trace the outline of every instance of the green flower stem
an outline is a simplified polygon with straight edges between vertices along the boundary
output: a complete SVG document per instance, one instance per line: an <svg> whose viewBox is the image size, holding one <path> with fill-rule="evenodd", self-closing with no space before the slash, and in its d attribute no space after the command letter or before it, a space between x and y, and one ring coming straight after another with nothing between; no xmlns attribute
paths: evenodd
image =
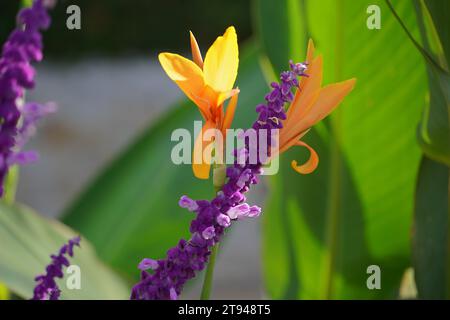
<svg viewBox="0 0 450 320"><path fill-rule="evenodd" d="M209 300L212 287L214 270L216 258L218 252L219 246L218 242L212 249L208 265L206 271L202 289L200 297L201 300Z"/></svg>
<svg viewBox="0 0 450 320"><path fill-rule="evenodd" d="M21 2L21 6L24 7L30 7L32 5L33 1L34 0L22 0Z"/></svg>
<svg viewBox="0 0 450 320"><path fill-rule="evenodd" d="M205 275L202 289L200 297L201 300L209 300L212 287L214 271L215 264L217 255L219 248L219 243L217 243L212 249ZM226 166L222 164L223 165L215 165L213 172L213 183L216 193L221 190L225 183L226 177Z"/></svg>
<svg viewBox="0 0 450 320"><path fill-rule="evenodd" d="M19 174L19 168L16 164L10 168L6 177L4 188L5 192L3 200L6 204L10 205L14 204L17 189Z"/></svg>

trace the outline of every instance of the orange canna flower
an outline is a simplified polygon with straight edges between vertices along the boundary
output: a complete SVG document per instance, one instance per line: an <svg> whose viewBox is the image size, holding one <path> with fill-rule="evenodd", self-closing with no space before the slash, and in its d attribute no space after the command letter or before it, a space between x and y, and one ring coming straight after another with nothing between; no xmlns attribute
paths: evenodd
<svg viewBox="0 0 450 320"><path fill-rule="evenodd" d="M315 48L312 40L310 40L308 46L306 62L308 66L306 73L309 77L303 77L287 112L287 118L283 122L283 127L280 131L279 136L280 153L284 152L293 146L300 146L305 147L309 150L310 154L309 160L303 165L298 165L294 159L291 164L294 170L302 174L308 174L314 171L317 167L320 159L314 149L300 139L308 132L310 128L330 114L342 101L345 97L354 87L356 80L355 78L321 87L322 83L322 55L313 58Z"/></svg>
<svg viewBox="0 0 450 320"><path fill-rule="evenodd" d="M197 137L194 145L193 166L194 175L198 178L205 179L209 178L210 164L212 155L204 151L212 142L203 142L203 133L209 129L218 129L225 138L225 132L231 125L237 103L239 88L233 88L238 69L238 46L235 28L231 26L225 32L223 36L219 36L208 50L204 61L194 35L190 32L190 38L193 61L176 54L164 53L159 54L159 60L166 73L197 106L205 121L201 134ZM223 103L231 97L225 112ZM216 154L222 152L216 148Z"/></svg>

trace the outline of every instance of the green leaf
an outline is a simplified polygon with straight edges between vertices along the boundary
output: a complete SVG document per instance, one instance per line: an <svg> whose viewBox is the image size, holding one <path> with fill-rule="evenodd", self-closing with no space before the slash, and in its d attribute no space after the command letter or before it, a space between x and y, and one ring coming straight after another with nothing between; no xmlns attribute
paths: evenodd
<svg viewBox="0 0 450 320"><path fill-rule="evenodd" d="M271 61L276 71L279 72L288 68L288 60L302 61L302 45L307 39L306 37L304 21L301 8L303 4L298 0L280 0L276 1L268 0L255 1L254 19L260 35L259 40L265 52ZM283 23L272 23L275 21L280 21Z"/></svg>
<svg viewBox="0 0 450 320"><path fill-rule="evenodd" d="M420 169L417 183L415 209L415 227L413 247L414 264L419 297L427 299L441 299L450 297L450 286L449 261L450 244L448 240L450 233L448 218L449 214L448 191L448 168L442 164L450 165L450 105L449 101L450 87L450 80L448 65L450 53L450 43L448 35L449 25L447 14L449 7L449 3L445 1L423 0L415 0L418 22L422 37L423 46L413 37L410 31L392 6L390 8L396 18L427 63L427 71L429 82L430 98L419 125L418 140L425 154Z"/></svg>
<svg viewBox="0 0 450 320"><path fill-rule="evenodd" d="M319 167L312 175L300 176L290 168L290 161L306 159L307 153L303 150L292 150L282 155L279 175L271 179L270 200L265 209L263 235L264 277L269 294L274 298L344 299L359 298L391 298L396 296L402 273L410 263L410 239L414 186L421 153L416 143L415 133L421 110L425 104L426 80L422 59L392 15L383 1L323 0L325 1L305 1L305 12L297 17L307 21L307 29L324 59L324 84L357 77L356 87L329 119L315 128L305 137L305 141L316 149L320 157ZM381 9L381 29L369 30L366 26L368 5L378 5ZM378 265L381 270L381 290L369 290L366 285L369 265ZM399 1L396 9L408 23L415 21L414 8L411 3ZM285 23L268 13L260 19L270 21L274 26ZM305 55L306 40L301 46Z"/></svg>
<svg viewBox="0 0 450 320"><path fill-rule="evenodd" d="M76 233L57 221L49 220L40 216L28 208L18 205L10 207L0 203L0 241L1 245L0 256L0 281L18 295L27 299L31 298L35 284L34 278L39 274L44 274L46 265L51 261L50 255L58 252L59 248L71 238L76 237ZM122 280L103 264L97 257L93 249L87 240L83 237L80 248L74 248L75 258L70 259L71 264L78 265L81 270L81 290L68 290L63 279L59 281L59 286L62 291L61 299L125 299L129 297L129 289Z"/></svg>
<svg viewBox="0 0 450 320"><path fill-rule="evenodd" d="M429 102L426 106L421 119L418 130L418 141L424 152L427 156L436 161L450 165L450 78L448 64L449 49L448 32L449 28L448 19L444 18L441 12L448 12L448 3L443 1L427 0L429 1L419 0L414 1L417 13L418 23L423 40L424 45L422 46L411 33L409 29L390 2L386 0L387 5L406 33L419 52L422 54L427 64L427 71L429 82Z"/></svg>
<svg viewBox="0 0 450 320"><path fill-rule="evenodd" d="M419 127L418 134L419 142L427 156L435 160L450 166L450 88L449 59L450 52L448 31L450 28L450 23L448 17L444 18L443 13L449 11L449 3L446 1L429 1L416 1L416 5L418 18L425 49L432 57L434 63L427 59L427 65L430 95L430 100L421 120Z"/></svg>
<svg viewBox="0 0 450 320"><path fill-rule="evenodd" d="M137 265L143 257L163 258L170 247L175 246L181 237L189 237L189 223L193 218L192 214L178 207L178 200L184 193L195 199L210 199L214 193L212 181L199 180L194 177L190 165L174 165L171 159L171 150L178 142L170 142L172 131L179 128L186 128L191 132L193 141L193 121L202 119L197 108L189 102L174 105L171 111L148 130L129 148L112 163L87 189L66 212L64 221L78 230L92 241L102 258L114 267L130 277L135 278L139 276ZM238 80L236 84L241 90L233 127L248 127L255 117L255 105L262 100L266 86L258 66L257 51L253 45L242 54ZM172 90L179 90L174 84Z"/></svg>
<svg viewBox="0 0 450 320"><path fill-rule="evenodd" d="M450 299L450 243L449 236L450 232L449 189L449 168L444 165L427 158L423 157L419 172L416 194L413 241L413 263L415 270L415 278L420 299Z"/></svg>
<svg viewBox="0 0 450 320"><path fill-rule="evenodd" d="M9 291L8 289L4 284L0 283L0 300L8 300L9 298Z"/></svg>

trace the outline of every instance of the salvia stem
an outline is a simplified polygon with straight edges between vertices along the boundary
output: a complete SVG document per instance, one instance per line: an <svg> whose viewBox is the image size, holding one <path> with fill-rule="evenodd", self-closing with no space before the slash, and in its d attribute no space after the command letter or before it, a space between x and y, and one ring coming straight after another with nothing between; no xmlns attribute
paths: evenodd
<svg viewBox="0 0 450 320"><path fill-rule="evenodd" d="M208 265L206 270L202 289L200 297L201 300L209 300L211 292L213 280L216 257L219 249L219 243L218 243L211 249L211 253Z"/></svg>
<svg viewBox="0 0 450 320"><path fill-rule="evenodd" d="M10 168L6 177L5 186L4 191L5 189L4 199L2 200L4 200L6 204L10 205L14 204L15 200L18 183L19 175L19 165L15 165Z"/></svg>
<svg viewBox="0 0 450 320"><path fill-rule="evenodd" d="M205 274L204 280L200 297L201 300L209 300L212 286L216 258L219 248L219 242L213 246L210 257ZM214 188L216 193L220 191L223 187L226 181L226 165L222 164L221 165L215 164L213 172L213 182Z"/></svg>

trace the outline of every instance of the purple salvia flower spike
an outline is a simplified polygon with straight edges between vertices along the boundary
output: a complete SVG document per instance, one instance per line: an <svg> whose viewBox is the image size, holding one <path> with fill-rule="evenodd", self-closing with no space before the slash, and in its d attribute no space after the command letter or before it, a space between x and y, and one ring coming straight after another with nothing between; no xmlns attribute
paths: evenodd
<svg viewBox="0 0 450 320"><path fill-rule="evenodd" d="M3 46L0 58L0 117L1 121L0 130L0 196L3 195L3 182L11 165L26 163L26 154L20 154L22 148L26 141L33 132L35 121L27 120L20 105L25 91L34 87L35 70L30 63L42 60L42 50L43 46L41 32L50 26L50 18L47 12L47 7L51 4L49 0L34 0L31 7L22 9L17 16L18 27L12 32ZM23 124L19 126L20 120L23 116Z"/></svg>
<svg viewBox="0 0 450 320"><path fill-rule="evenodd" d="M69 262L65 255L73 256L73 246L79 246L80 240L80 236L72 239L66 244L61 247L57 255L51 255L52 261L46 268L46 273L42 275L35 277L37 284L34 290L34 294L32 300L58 300L61 292L57 286L54 278L62 278L64 274L62 270L64 266L69 266Z"/></svg>

